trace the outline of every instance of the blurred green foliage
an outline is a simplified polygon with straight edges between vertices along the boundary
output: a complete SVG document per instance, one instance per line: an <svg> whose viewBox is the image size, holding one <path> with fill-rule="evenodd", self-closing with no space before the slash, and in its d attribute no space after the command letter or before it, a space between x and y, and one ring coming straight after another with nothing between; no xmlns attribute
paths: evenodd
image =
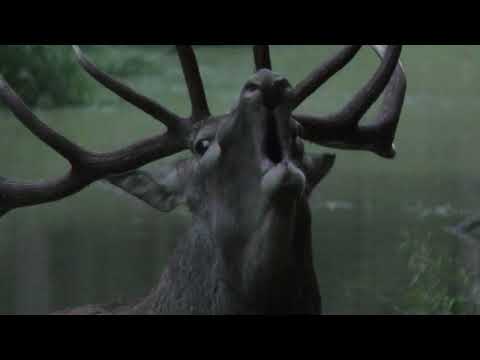
<svg viewBox="0 0 480 360"><path fill-rule="evenodd" d="M430 233L426 238L417 238L406 232L404 241L399 248L408 257L408 271L410 275L410 281L401 298L396 300L395 311L404 314L421 314L426 315L437 314L450 315L479 313L476 304L472 301L470 292L473 286L472 274L466 268L461 260L440 252Z"/></svg>
<svg viewBox="0 0 480 360"><path fill-rule="evenodd" d="M159 76L163 76L164 67L160 59L161 55L165 53L171 53L172 46L153 45L145 46L115 45L117 46L91 46L87 48L87 46L81 46L101 69L116 77L128 77L154 73Z"/></svg>
<svg viewBox="0 0 480 360"><path fill-rule="evenodd" d="M0 73L5 79L25 101L30 106L41 106L45 107L78 104L85 103L87 94L87 86L86 77L83 73L81 67L76 63L71 46L61 45L1 45L0 50Z"/></svg>
<svg viewBox="0 0 480 360"><path fill-rule="evenodd" d="M94 83L85 73L75 59L72 48L67 45L0 45L0 73L29 106L51 107L84 104L97 100L88 96ZM162 73L163 69L158 60L158 51L169 51L170 47L166 46L151 46L143 47L143 52L139 54L138 47L126 46L99 46L85 45L81 47L95 62L101 69L112 75L120 78L129 76L154 72Z"/></svg>

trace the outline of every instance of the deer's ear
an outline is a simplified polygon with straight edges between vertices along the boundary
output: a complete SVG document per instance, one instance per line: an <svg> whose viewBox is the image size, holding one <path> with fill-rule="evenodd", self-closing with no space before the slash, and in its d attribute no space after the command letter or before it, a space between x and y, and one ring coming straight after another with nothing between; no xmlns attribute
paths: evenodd
<svg viewBox="0 0 480 360"><path fill-rule="evenodd" d="M165 164L154 169L150 170L135 170L128 172L109 176L105 180L109 183L119 188L129 194L143 201L152 207L163 212L167 212L172 210L179 205L186 203L186 196L192 175L193 165L191 160L182 160L169 164Z"/></svg>
<svg viewBox="0 0 480 360"><path fill-rule="evenodd" d="M304 158L304 167L307 180L307 188L306 190L308 196L323 178L329 173L335 161L335 154L306 154Z"/></svg>

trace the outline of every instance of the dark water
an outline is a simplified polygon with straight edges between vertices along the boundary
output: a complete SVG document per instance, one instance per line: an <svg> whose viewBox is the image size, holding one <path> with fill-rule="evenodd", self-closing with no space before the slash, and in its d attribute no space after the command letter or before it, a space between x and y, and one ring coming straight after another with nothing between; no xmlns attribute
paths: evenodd
<svg viewBox="0 0 480 360"><path fill-rule="evenodd" d="M470 242L448 230L480 212L480 169L478 162L480 123L479 80L480 46L405 46L402 57L409 81L406 101L397 135L396 146L399 156L394 160L385 160L368 153L338 151L336 167L319 187L312 199L315 264L320 282L326 311L332 313L438 313L469 312L470 307L460 306L460 299L466 294L470 303L474 302L478 251L476 241L480 234L473 228ZM85 303L101 303L120 298L130 299L144 295L154 286L172 249L189 224L189 216L184 208L168 214L161 214L125 196L121 196L99 185L93 185L79 194L60 202L12 212L0 220L0 313L43 313ZM36 111L41 118L70 138L92 149L109 150L162 130L159 125L140 112L126 105L99 86L92 95L92 106ZM0 175L31 179L57 175L66 169L66 164L19 125L8 112L0 112ZM211 107L216 112L226 111L233 103L252 68L251 54L246 47L203 47L198 50ZM109 48L120 60L127 54L135 54L157 64L149 74L128 77L128 81L146 94L159 99L172 110L185 114L189 112L186 91L176 57L167 48ZM309 112L324 113L338 109L375 69L376 58L364 48L355 61L304 105ZM273 47L274 68L296 83L335 48L331 46ZM310 151L319 152L326 150L312 145Z"/></svg>

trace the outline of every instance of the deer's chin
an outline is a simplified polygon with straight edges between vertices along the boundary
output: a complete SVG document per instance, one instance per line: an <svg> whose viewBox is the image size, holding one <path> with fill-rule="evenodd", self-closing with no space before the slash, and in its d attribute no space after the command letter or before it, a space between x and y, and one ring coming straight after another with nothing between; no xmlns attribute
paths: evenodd
<svg viewBox="0 0 480 360"><path fill-rule="evenodd" d="M277 164L273 164L264 174L261 181L262 192L266 195L268 199L277 199L281 200L296 199L303 195L306 187L306 178L304 173L292 162L286 159Z"/></svg>

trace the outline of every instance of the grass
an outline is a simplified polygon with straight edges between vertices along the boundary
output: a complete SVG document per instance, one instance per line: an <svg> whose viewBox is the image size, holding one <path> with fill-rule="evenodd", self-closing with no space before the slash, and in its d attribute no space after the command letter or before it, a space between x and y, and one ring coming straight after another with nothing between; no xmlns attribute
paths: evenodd
<svg viewBox="0 0 480 360"><path fill-rule="evenodd" d="M435 314L451 315L464 314L478 314L479 309L475 302L470 298L470 293L474 285L472 273L467 268L463 261L448 254L442 254L434 242L430 232L426 238L414 238L409 232L405 232L405 239L399 249L405 254L408 260L408 271L410 278L401 298L395 300L394 311L401 314L424 314L428 315Z"/></svg>

